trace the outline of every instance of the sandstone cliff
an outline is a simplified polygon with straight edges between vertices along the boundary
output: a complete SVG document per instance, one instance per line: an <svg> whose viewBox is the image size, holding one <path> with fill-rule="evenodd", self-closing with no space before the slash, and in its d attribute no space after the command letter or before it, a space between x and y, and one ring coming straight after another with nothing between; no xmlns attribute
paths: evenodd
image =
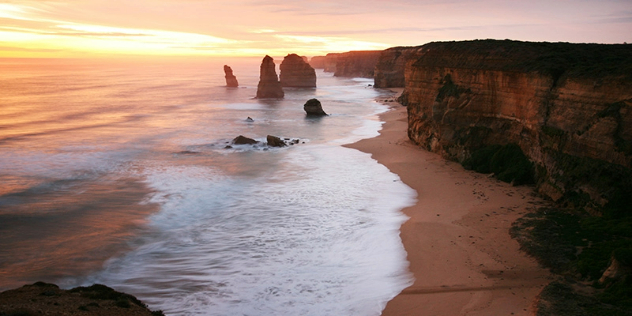
<svg viewBox="0 0 632 316"><path fill-rule="evenodd" d="M226 82L226 86L231 87L238 87L238 83L237 79L234 75L232 70L230 66L224 65L225 78Z"/></svg>
<svg viewBox="0 0 632 316"><path fill-rule="evenodd" d="M404 75L406 63L414 55L418 54L424 48L416 47L394 47L383 51L381 54L375 67L374 78L376 88L380 88L405 87L405 75Z"/></svg>
<svg viewBox="0 0 632 316"><path fill-rule="evenodd" d="M310 66L311 66L315 69L324 69L327 57L325 56L313 56L309 61Z"/></svg>
<svg viewBox="0 0 632 316"><path fill-rule="evenodd" d="M275 64L272 57L266 55L262 61L260 68L260 80L258 86L256 97L259 98L284 98L284 92L279 81L276 73Z"/></svg>
<svg viewBox="0 0 632 316"><path fill-rule="evenodd" d="M324 72L336 72L336 64L339 53L330 53L325 56L314 56L308 63L315 69L324 69Z"/></svg>
<svg viewBox="0 0 632 316"><path fill-rule="evenodd" d="M301 57L295 54L289 54L284 59L280 66L280 82L282 87L316 87L316 74L314 69Z"/></svg>
<svg viewBox="0 0 632 316"><path fill-rule="evenodd" d="M382 51L352 51L350 52L342 53L336 56L336 68L334 76L341 77L358 77L373 78L375 67Z"/></svg>
<svg viewBox="0 0 632 316"><path fill-rule="evenodd" d="M535 165L539 191L555 200L563 199L597 210L629 193L629 180L620 178L629 173L632 163L632 45L609 45L554 43L535 43L485 40L481 41L430 43L409 51L405 68L405 89L399 101L408 107L409 119L409 139L452 160L464 161L475 150L488 145L516 143ZM401 48L390 50L383 55L382 65L401 65ZM379 71L379 86L399 85L399 79L388 78L388 72Z"/></svg>

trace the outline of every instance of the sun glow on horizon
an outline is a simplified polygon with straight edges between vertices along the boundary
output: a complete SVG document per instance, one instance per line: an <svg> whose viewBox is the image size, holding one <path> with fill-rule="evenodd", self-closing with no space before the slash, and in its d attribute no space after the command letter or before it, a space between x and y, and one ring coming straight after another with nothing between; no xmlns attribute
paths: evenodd
<svg viewBox="0 0 632 316"><path fill-rule="evenodd" d="M288 53L295 53L311 56L353 50L383 49L390 46L386 44L360 41L338 36L308 36L281 34L273 29L264 28L243 33L257 35L248 39L232 39L200 33L91 24L60 20L53 16L47 16L45 11L28 6L0 3L0 32L0 57L9 58L28 58L32 57L73 58L85 56L98 57L144 56L239 56L284 55Z"/></svg>
<svg viewBox="0 0 632 316"><path fill-rule="evenodd" d="M431 0L394 0L390 2L358 0L314 0L308 3L297 0L287 0L283 2L242 0L198 0L192 1L170 0L138 0L126 2L102 0L0 0L0 57L19 58L134 57L153 56L283 56L291 52L308 57L355 50L378 50L396 46L415 46L434 41L466 40L492 38L531 41L553 41L607 43L632 42L632 33L627 31L632 27L632 3L616 0L587 0L577 3L565 2L552 5L547 0L517 1L502 1L457 0L446 2Z"/></svg>

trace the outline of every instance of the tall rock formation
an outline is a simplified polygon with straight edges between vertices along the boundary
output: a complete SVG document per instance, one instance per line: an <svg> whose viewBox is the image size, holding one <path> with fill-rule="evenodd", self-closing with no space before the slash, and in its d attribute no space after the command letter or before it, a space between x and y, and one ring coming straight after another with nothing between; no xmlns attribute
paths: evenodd
<svg viewBox="0 0 632 316"><path fill-rule="evenodd" d="M263 59L260 68L260 80L258 86L256 97L259 98L284 98L284 92L279 81L276 73L275 64L273 60L270 56L266 55Z"/></svg>
<svg viewBox="0 0 632 316"><path fill-rule="evenodd" d="M463 161L475 150L488 145L516 143L536 166L539 191L555 200L579 200L589 209L600 209L610 202L627 195L630 180L620 178L629 173L632 166L632 45L615 45L548 43L485 40L479 41L430 43L417 48L417 52L410 55L405 68L405 89L399 100L408 108L408 135L413 142L453 160ZM614 188L623 184L623 191Z"/></svg>
<svg viewBox="0 0 632 316"><path fill-rule="evenodd" d="M375 67L382 51L350 51L352 52L341 53L336 56L336 67L334 76L339 77L356 77L373 78Z"/></svg>
<svg viewBox="0 0 632 316"><path fill-rule="evenodd" d="M224 65L225 78L227 87L238 87L238 83L237 79L233 74L231 67Z"/></svg>
<svg viewBox="0 0 632 316"><path fill-rule="evenodd" d="M309 88L316 87L316 74L314 69L301 57L295 54L288 54L284 59L280 66L280 82L282 87L307 87Z"/></svg>

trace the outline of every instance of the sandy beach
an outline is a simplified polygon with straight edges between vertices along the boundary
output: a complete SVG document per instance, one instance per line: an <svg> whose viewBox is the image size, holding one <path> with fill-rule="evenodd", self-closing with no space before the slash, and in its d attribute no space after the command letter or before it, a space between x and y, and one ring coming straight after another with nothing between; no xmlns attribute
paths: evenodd
<svg viewBox="0 0 632 316"><path fill-rule="evenodd" d="M549 282L550 274L519 249L518 242L512 239L509 234L511 223L543 202L533 194L530 187L515 187L488 176L463 169L458 163L446 161L436 154L423 150L409 141L406 133L407 125L406 107L390 102L392 110L381 115L384 124L379 137L364 140L347 146L372 154L372 157L398 175L404 183L416 190L418 195L416 205L402 210L410 219L401 226L401 238L408 255L409 269L415 279L414 284L406 289L387 304L382 315L534 315L534 302L542 288Z"/></svg>

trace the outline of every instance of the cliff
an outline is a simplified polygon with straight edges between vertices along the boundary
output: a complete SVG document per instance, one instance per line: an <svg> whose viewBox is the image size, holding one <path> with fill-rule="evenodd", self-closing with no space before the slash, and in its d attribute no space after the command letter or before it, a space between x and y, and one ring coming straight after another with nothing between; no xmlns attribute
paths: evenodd
<svg viewBox="0 0 632 316"><path fill-rule="evenodd" d="M565 200L598 212L610 202L619 199L630 191L630 180L620 178L630 173L632 160L632 45L571 44L565 43L536 43L486 40L480 41L431 43L415 48L409 55L405 65L405 89L399 101L408 107L409 137L413 142L453 160L464 161L476 150L491 145L517 144L535 166L538 191L554 200ZM402 65L396 57L398 51L394 49L382 56L392 65ZM386 80L385 86L397 82Z"/></svg>
<svg viewBox="0 0 632 316"><path fill-rule="evenodd" d="M295 54L289 54L284 59L280 66L280 83L282 87L307 87L309 88L316 87L316 74L314 69L301 57Z"/></svg>
<svg viewBox="0 0 632 316"><path fill-rule="evenodd" d="M405 87L405 70L406 62L421 51L424 49L420 47L394 47L385 50L381 53L375 67L374 74L374 87L380 88Z"/></svg>
<svg viewBox="0 0 632 316"><path fill-rule="evenodd" d="M284 92L279 81L276 73L275 64L272 58L266 55L263 59L260 68L260 79L257 91L256 98L284 98Z"/></svg>
<svg viewBox="0 0 632 316"><path fill-rule="evenodd" d="M336 64L339 53L330 53L325 56L316 56L312 57L309 63L314 69L324 69L324 72L336 72Z"/></svg>
<svg viewBox="0 0 632 316"><path fill-rule="evenodd" d="M375 67L382 51L352 51L350 52L342 53L336 56L336 68L334 76L341 77L358 77L373 78Z"/></svg>

